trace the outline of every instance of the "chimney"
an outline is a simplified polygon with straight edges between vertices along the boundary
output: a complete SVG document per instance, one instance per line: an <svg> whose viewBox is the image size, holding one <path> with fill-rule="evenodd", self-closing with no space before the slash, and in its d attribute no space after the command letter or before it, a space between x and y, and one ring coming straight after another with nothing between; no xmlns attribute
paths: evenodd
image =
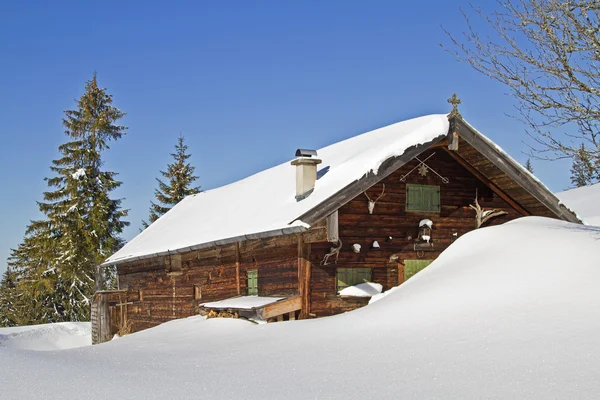
<svg viewBox="0 0 600 400"><path fill-rule="evenodd" d="M290 163L296 167L296 195L295 197L298 202L308 197L313 192L317 176L317 165L321 163L322 161L311 156L317 156L317 152L314 150L298 149L296 152L296 156L300 157Z"/></svg>

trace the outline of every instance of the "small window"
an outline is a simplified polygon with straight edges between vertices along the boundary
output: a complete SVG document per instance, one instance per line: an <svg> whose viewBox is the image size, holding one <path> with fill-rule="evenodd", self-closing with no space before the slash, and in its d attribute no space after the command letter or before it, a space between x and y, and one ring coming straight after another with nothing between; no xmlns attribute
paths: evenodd
<svg viewBox="0 0 600 400"><path fill-rule="evenodd" d="M438 212L440 212L440 187L438 186L407 184L406 187L406 211Z"/></svg>
<svg viewBox="0 0 600 400"><path fill-rule="evenodd" d="M417 273L422 270L430 264L434 260L405 260L404 269L404 282L410 278Z"/></svg>
<svg viewBox="0 0 600 400"><path fill-rule="evenodd" d="M197 300L201 300L202 298L202 294L201 285L194 285L194 299Z"/></svg>
<svg viewBox="0 0 600 400"><path fill-rule="evenodd" d="M368 268L337 268L336 274L337 288L338 293L347 287L356 285L362 283L371 282L372 278L372 269Z"/></svg>
<svg viewBox="0 0 600 400"><path fill-rule="evenodd" d="M174 255L169 255L166 261L166 273L169 275L181 275L182 273L182 259L180 254L172 254Z"/></svg>
<svg viewBox="0 0 600 400"><path fill-rule="evenodd" d="M247 295L252 296L258 296L258 270L248 270L247 273Z"/></svg>

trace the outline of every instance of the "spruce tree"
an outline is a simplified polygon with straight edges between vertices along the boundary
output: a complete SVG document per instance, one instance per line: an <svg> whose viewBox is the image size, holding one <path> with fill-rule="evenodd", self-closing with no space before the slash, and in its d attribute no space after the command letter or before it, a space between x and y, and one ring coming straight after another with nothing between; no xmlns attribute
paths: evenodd
<svg viewBox="0 0 600 400"><path fill-rule="evenodd" d="M46 181L51 190L43 194L44 201L38 203L43 219L31 222L26 232L26 236L22 244L12 252L9 264L18 277L16 292L29 309L22 315L23 323L88 320L91 298L95 290L96 267L123 244L119 236L128 223L122 220L128 213L121 208L121 200L111 198L110 193L122 184L115 179L116 173L103 170L102 153L109 148L109 143L125 135L126 128L115 123L125 114L112 105L112 96L97 84L96 73L93 78L86 83L85 92L77 102L77 109L65 111L63 123L69 141L59 146L60 158L52 162L51 170L56 175Z"/></svg>
<svg viewBox="0 0 600 400"><path fill-rule="evenodd" d="M592 184L597 173L592 154L586 149L584 144L581 144L581 146L575 154L574 153L571 171L571 182L574 187L580 187Z"/></svg>
<svg viewBox="0 0 600 400"><path fill-rule="evenodd" d="M191 195L201 192L201 186L192 186L198 177L194 175L195 167L186 161L192 156L187 152L188 146L184 144L184 137L180 136L175 147L175 153L170 154L175 161L171 164L167 164L167 171L160 171L163 177L169 180L167 184L157 177L158 187L154 193L158 203L151 202L149 217L150 224L154 222L168 211L185 197ZM146 221L141 221L145 229L150 225Z"/></svg>
<svg viewBox="0 0 600 400"><path fill-rule="evenodd" d="M15 302L16 294L16 277L12 270L9 267L3 274L0 280L0 327L7 327L16 326L18 323L16 316L16 306Z"/></svg>
<svg viewBox="0 0 600 400"><path fill-rule="evenodd" d="M529 172L533 174L534 172L531 162L530 158L528 158L526 162L525 167Z"/></svg>

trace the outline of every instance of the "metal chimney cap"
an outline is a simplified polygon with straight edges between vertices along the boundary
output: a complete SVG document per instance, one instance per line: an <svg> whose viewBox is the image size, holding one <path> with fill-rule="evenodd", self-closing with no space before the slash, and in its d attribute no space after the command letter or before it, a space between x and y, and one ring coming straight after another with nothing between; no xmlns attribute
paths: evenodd
<svg viewBox="0 0 600 400"><path fill-rule="evenodd" d="M295 155L295 156L308 157L317 156L317 152L316 150L304 149L297 149Z"/></svg>

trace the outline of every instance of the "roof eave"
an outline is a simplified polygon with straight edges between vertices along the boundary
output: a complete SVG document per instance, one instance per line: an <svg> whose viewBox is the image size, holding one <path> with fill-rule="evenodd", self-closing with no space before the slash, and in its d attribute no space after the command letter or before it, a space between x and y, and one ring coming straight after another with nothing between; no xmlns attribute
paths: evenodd
<svg viewBox="0 0 600 400"><path fill-rule="evenodd" d="M121 264L164 256L184 253L222 246L248 240L270 238L284 235L295 234L305 232L307 228L300 226L291 226L286 228L267 231L250 234L241 235L237 236L199 244L145 255L129 257L125 257L115 260L107 260L100 265L101 267L110 266L115 266Z"/></svg>
<svg viewBox="0 0 600 400"><path fill-rule="evenodd" d="M559 218L566 221L582 224L582 221L570 210L562 204L558 198L544 185L532 177L528 171L521 165L501 151L467 122L457 117L454 122L455 126L458 130L460 137L485 156L489 161L506 174L551 211Z"/></svg>

